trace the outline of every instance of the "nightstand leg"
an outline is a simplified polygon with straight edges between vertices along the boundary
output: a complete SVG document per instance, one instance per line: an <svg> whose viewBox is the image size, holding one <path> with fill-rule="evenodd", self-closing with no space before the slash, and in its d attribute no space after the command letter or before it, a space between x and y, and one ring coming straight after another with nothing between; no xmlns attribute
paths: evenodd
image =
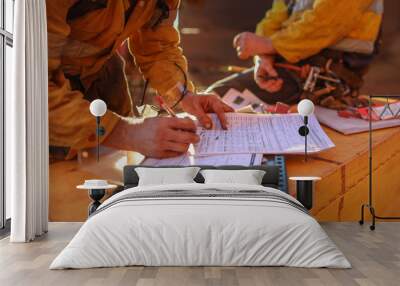
<svg viewBox="0 0 400 286"><path fill-rule="evenodd" d="M94 190L89 190L89 197L94 201L89 205L88 210L88 216L89 216L97 210L97 209L101 204L100 200L104 197L105 193L105 190L103 189L92 189Z"/></svg>

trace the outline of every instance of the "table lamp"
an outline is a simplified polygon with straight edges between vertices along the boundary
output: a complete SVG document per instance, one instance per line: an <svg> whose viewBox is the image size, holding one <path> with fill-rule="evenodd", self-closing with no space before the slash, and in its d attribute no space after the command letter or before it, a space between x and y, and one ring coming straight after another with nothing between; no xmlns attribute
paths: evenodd
<svg viewBox="0 0 400 286"><path fill-rule="evenodd" d="M300 101L297 108L300 115L304 117L304 125L299 128L299 134L305 138L305 160L307 163L308 158L307 147L307 135L309 134L308 121L308 117L314 113L314 105L312 101L308 99L303 99L305 100Z"/></svg>
<svg viewBox="0 0 400 286"><path fill-rule="evenodd" d="M105 135L105 131L106 132L104 127L100 125L101 119L101 117L105 114L107 110L107 106L105 102L103 100L97 99L93 101L92 101L89 108L92 115L96 117L96 127L97 147L97 162L99 162L100 146L100 137Z"/></svg>

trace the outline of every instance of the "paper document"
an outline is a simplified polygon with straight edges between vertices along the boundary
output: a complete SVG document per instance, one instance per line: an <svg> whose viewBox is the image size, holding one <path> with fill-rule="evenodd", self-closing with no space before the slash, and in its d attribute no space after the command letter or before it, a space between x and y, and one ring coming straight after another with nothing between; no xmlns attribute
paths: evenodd
<svg viewBox="0 0 400 286"><path fill-rule="evenodd" d="M232 88L223 96L223 101L230 106L237 112L250 113L254 113L258 112L260 113L264 113L263 107L265 103L247 89L245 89L242 93L237 90Z"/></svg>
<svg viewBox="0 0 400 286"><path fill-rule="evenodd" d="M315 113L320 123L346 135L354 134L356 133L365 132L369 130L369 122L365 120L356 118L343 118L338 115L336 110L329 109L318 106L316 106ZM400 119L387 119L389 120L373 121L372 124L372 129L374 130L392 127L400 126Z"/></svg>
<svg viewBox="0 0 400 286"><path fill-rule="evenodd" d="M229 125L229 130L223 130L220 125L214 114L212 115L215 126L213 130L209 130L199 127L197 132L200 137L200 142L194 146L196 156L217 154L238 153L275 154L300 154L304 153L304 137L300 136L298 132L299 128L303 125L303 118L297 114L273 115L262 115L230 113L226 114ZM314 115L309 117L308 153L312 153L319 152L335 146L323 130Z"/></svg>
<svg viewBox="0 0 400 286"><path fill-rule="evenodd" d="M173 158L161 159L148 158L141 164L147 166L178 166L201 165L209 165L213 166L230 165L237 165L246 166L261 165L263 154L241 154L219 155L215 155L200 157L187 154Z"/></svg>
<svg viewBox="0 0 400 286"><path fill-rule="evenodd" d="M382 106L372 108L376 115L382 120L386 120L399 119L400 115L400 102L395 102L397 103L394 103Z"/></svg>

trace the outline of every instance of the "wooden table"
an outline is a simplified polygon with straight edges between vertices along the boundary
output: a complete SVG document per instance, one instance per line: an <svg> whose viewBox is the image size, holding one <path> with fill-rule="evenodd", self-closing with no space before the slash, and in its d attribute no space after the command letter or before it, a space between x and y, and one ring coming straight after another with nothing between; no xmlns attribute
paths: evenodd
<svg viewBox="0 0 400 286"><path fill-rule="evenodd" d="M348 136L340 134L328 128L324 129L337 147L311 157L309 161L305 163L302 156L287 156L287 167L289 176L317 176L323 179L316 184L315 202L311 213L320 221L358 221L360 217L360 207L362 203L367 202L368 184L368 133L364 133ZM86 179L105 179L122 183L122 168L127 162L136 163L140 161L142 157L131 153L129 161L125 152L108 152L102 155L100 165L94 161L94 154L88 159L78 162L78 160L57 162L50 165L50 207L49 216L51 221L84 221L87 217L87 207L90 201L86 193L76 191L75 186L80 184ZM400 214L400 128L391 128L374 132L374 201L378 214L388 216ZM290 182L289 186L290 192L294 193L294 185Z"/></svg>
<svg viewBox="0 0 400 286"><path fill-rule="evenodd" d="M316 184L315 199L312 213L319 221L358 221L360 217L360 208L361 204L368 201L368 133L364 133L345 136L328 128L324 128L328 135L336 145L336 147L317 155L311 156L311 160L305 163L302 156L287 156L287 167L289 176L317 176L323 179ZM379 215L392 216L400 214L400 127L374 131L373 138L374 153L373 170L374 204ZM290 192L294 193L294 184L290 183L289 188Z"/></svg>

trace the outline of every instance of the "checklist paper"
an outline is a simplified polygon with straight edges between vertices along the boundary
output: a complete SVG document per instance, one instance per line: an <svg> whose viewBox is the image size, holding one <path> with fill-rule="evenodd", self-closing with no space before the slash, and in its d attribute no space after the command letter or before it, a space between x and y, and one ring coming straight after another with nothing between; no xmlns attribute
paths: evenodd
<svg viewBox="0 0 400 286"><path fill-rule="evenodd" d="M235 165L248 166L261 165L263 156L262 154L237 154L221 155L199 156L194 156L190 154L187 154L172 158L160 159L148 158L141 164L147 166L154 166L158 167L163 166L180 166L203 165L219 166L226 165Z"/></svg>
<svg viewBox="0 0 400 286"><path fill-rule="evenodd" d="M209 130L199 127L197 132L200 137L199 143L194 146L194 153L198 156L221 154L235 154L245 153L268 154L304 154L304 137L300 136L298 130L303 124L303 117L297 114L271 115L263 115L232 113L226 114L229 125L228 130L223 130L214 114L211 115L214 122L214 128ZM314 115L309 117L309 126L310 132L308 136L308 153L317 153L335 146L322 128Z"/></svg>

